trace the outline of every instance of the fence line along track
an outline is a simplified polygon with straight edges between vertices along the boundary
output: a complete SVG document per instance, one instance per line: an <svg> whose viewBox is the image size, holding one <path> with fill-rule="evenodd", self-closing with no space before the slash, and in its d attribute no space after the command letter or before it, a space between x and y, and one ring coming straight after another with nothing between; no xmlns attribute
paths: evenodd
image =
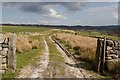
<svg viewBox="0 0 120 80"><path fill-rule="evenodd" d="M65 46L62 45L56 40L51 37L50 38L63 50L68 57L72 58L72 59L76 64L77 68L78 68L80 73L82 73L83 77L86 78L86 77L82 71L79 67L79 64L77 64L77 59L76 61L75 56L70 53L65 47Z"/></svg>

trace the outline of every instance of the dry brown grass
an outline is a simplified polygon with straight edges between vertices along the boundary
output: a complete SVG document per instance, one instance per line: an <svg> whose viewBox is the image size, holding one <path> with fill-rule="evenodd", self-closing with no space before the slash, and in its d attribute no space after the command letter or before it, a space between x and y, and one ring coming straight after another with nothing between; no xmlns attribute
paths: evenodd
<svg viewBox="0 0 120 80"><path fill-rule="evenodd" d="M36 49L39 48L40 43L39 40L30 40L29 43L31 43L32 47L32 49Z"/></svg>
<svg viewBox="0 0 120 80"><path fill-rule="evenodd" d="M29 39L25 37L19 36L18 38L17 36L16 43L16 48L17 52L23 53L21 52L27 51L31 49L32 49L32 45L29 43Z"/></svg>
<svg viewBox="0 0 120 80"><path fill-rule="evenodd" d="M64 41L69 42L71 47L74 48L74 47L79 46L80 47L81 57L83 59L88 59L93 61L95 58L96 49L97 45L97 39L88 37L80 36L71 34L59 33L61 34L57 34L57 38L59 39L66 40Z"/></svg>
<svg viewBox="0 0 120 80"><path fill-rule="evenodd" d="M61 31L71 33L75 34L75 31L73 30L63 30Z"/></svg>
<svg viewBox="0 0 120 80"><path fill-rule="evenodd" d="M16 37L16 51L20 53L25 52L23 51L27 51L34 48L34 49L39 47L40 44L38 40L33 40L29 38L26 36L25 36L20 35Z"/></svg>

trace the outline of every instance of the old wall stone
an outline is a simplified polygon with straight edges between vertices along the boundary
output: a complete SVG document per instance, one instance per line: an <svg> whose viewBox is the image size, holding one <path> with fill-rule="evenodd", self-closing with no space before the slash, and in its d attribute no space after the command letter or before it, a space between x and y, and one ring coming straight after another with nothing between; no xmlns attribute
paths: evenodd
<svg viewBox="0 0 120 80"><path fill-rule="evenodd" d="M112 59L110 60L106 60L106 63L108 71L112 71L119 67L118 62L120 60L116 59Z"/></svg>
<svg viewBox="0 0 120 80"><path fill-rule="evenodd" d="M108 39L110 40L107 39L106 41L106 38L98 38L97 42L96 57L95 64L96 64L95 68L96 66L96 71L102 73L105 71L109 72L113 73L111 72L115 73L120 72L120 41L116 41L112 40ZM105 60L105 62L106 63L101 63L104 62L103 60ZM105 52L105 57L101 55L104 55ZM104 65L105 64L105 66L100 66L103 65Z"/></svg>
<svg viewBox="0 0 120 80"><path fill-rule="evenodd" d="M9 35L5 36L3 35L5 34L0 34L0 73L2 73L11 68L13 72L15 69L16 65L15 61L16 63L15 53L16 55L16 47L15 44L16 46L15 40L16 42L15 38L15 34L11 34L8 36Z"/></svg>
<svg viewBox="0 0 120 80"><path fill-rule="evenodd" d="M107 43L106 58L106 69L111 72L116 73L114 72L120 71L120 67L119 69L120 66L119 64L120 62L120 48L119 50L120 46L120 42L119 41L115 41L109 40L105 43Z"/></svg>

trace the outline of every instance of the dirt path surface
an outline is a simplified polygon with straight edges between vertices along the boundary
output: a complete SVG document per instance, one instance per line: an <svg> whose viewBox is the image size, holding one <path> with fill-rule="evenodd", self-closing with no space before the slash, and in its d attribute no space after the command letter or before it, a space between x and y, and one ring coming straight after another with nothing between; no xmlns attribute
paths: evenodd
<svg viewBox="0 0 120 80"><path fill-rule="evenodd" d="M65 74L67 78L85 78L84 74L81 72L80 71L78 67L77 69L77 65L73 66L67 65L70 64L75 64L75 61L74 61L66 55L66 54L58 45L54 43L56 46L58 50L62 55L63 59L64 58L66 66L65 64L65 71L66 73ZM52 42L54 42L53 40ZM52 39L51 38L51 40L52 40Z"/></svg>
<svg viewBox="0 0 120 80"><path fill-rule="evenodd" d="M58 50L62 55L63 59L64 57L65 63L65 71L66 73L65 74L67 78L96 78L96 75L95 77L96 74L93 74L92 76L91 72L80 67L79 68L77 64L78 64L80 63L76 63L72 58L68 57L64 51L60 48L58 44L56 44L51 38L52 42L54 42L54 43L56 46Z"/></svg>
<svg viewBox="0 0 120 80"><path fill-rule="evenodd" d="M39 59L36 64L31 64L22 69L19 76L17 77L20 78L96 78L93 74L92 76L90 71L89 73L89 71L84 69L85 68L78 67L77 63L70 57L67 56L65 52L61 49L59 45L54 42L51 38L50 36L49 38L51 43L46 42L46 41L43 37L45 48L45 49L42 55L41 57L40 55L40 59ZM59 53L55 53L55 55L51 54L49 50L50 50L50 45L48 44L52 44L55 45L56 49L56 51L57 49ZM64 58L63 59L62 63L58 62L60 61L55 61L60 57ZM55 56L55 60L53 61L51 61L51 55L54 56Z"/></svg>
<svg viewBox="0 0 120 80"><path fill-rule="evenodd" d="M47 39L50 52L50 56L49 63L47 68L42 74L44 78L65 78L65 74L64 76L65 72L65 65L64 60L61 54L61 52L60 54L56 47L54 43L52 41L50 37L48 38Z"/></svg>
<svg viewBox="0 0 120 80"><path fill-rule="evenodd" d="M46 41L43 37L45 48L44 53L42 55L35 65L33 65L31 64L22 69L19 76L17 77L20 78L42 78L42 72L44 72L45 68L46 70L49 62L49 49Z"/></svg>
<svg viewBox="0 0 120 80"><path fill-rule="evenodd" d="M90 78L90 76L86 73L84 69L78 68L78 67L73 59L72 59L65 54L62 50L63 49L59 49L61 48L57 46L57 47L59 50L60 52L61 50L62 56L63 56L65 60L66 67L65 71L66 69L66 74L68 77L77 78Z"/></svg>

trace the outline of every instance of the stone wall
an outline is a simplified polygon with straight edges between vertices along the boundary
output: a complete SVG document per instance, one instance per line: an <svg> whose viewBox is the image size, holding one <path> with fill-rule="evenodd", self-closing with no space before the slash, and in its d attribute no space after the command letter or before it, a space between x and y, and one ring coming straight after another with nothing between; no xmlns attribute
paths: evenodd
<svg viewBox="0 0 120 80"><path fill-rule="evenodd" d="M120 72L120 66L119 68L120 64L120 42L118 41L116 41L104 38L98 38L97 43L96 58L95 63L96 71L102 73L106 71L110 72L111 73L116 73Z"/></svg>
<svg viewBox="0 0 120 80"><path fill-rule="evenodd" d="M120 70L119 65L120 67L120 42L118 41L107 40L106 43L107 48L106 51L106 60L105 58L106 62L106 66L107 70L113 72L114 73L118 71L120 71L119 68Z"/></svg>
<svg viewBox="0 0 120 80"><path fill-rule="evenodd" d="M15 41L16 43L15 36L17 35L13 34L7 34L7 36L3 34L0 34L0 63L1 61L0 66L0 72L4 73L5 71L9 70L14 71L16 67L16 54L15 56L16 52L16 45Z"/></svg>

